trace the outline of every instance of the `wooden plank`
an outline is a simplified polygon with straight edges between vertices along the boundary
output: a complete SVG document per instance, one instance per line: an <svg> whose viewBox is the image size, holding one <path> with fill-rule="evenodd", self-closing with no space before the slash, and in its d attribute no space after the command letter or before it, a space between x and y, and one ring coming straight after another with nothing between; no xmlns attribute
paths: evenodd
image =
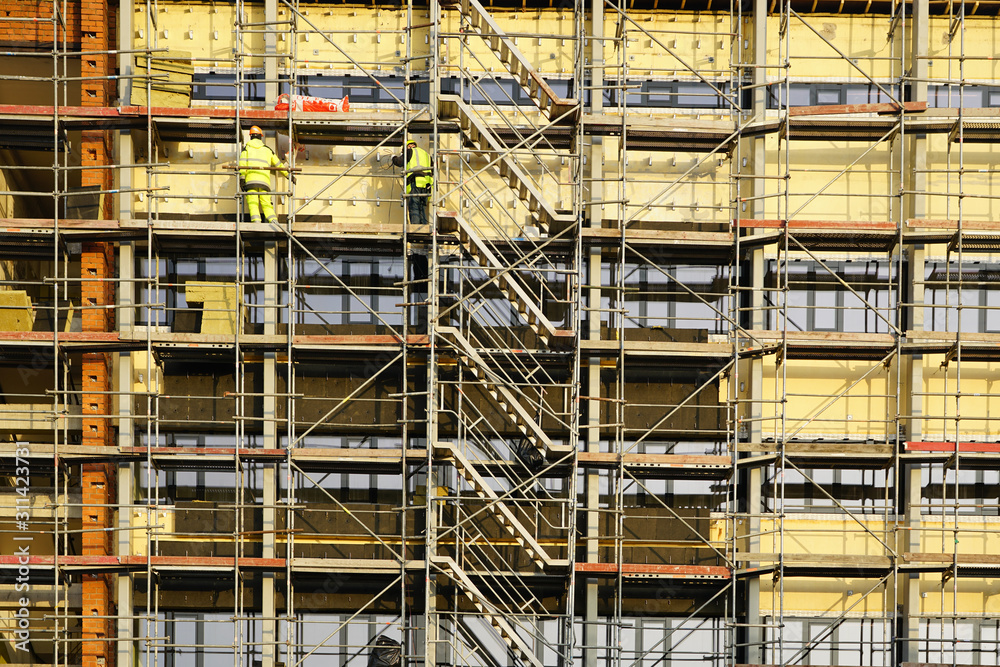
<svg viewBox="0 0 1000 667"><path fill-rule="evenodd" d="M913 228L921 228L940 229L957 230L959 226L959 221L954 219L914 219L906 219L906 225ZM962 220L962 230L971 230L1000 231L1000 221Z"/></svg>
<svg viewBox="0 0 1000 667"><path fill-rule="evenodd" d="M845 104L833 105L818 105L790 107L787 112L790 117L801 116L821 115L873 113L885 114L900 112L900 105L892 102L886 103ZM905 112L921 112L927 110L927 102L904 102L901 109Z"/></svg>
<svg viewBox="0 0 1000 667"><path fill-rule="evenodd" d="M718 566L679 565L662 564L614 563L596 563L576 562L575 567L575 572L583 574L614 576L620 572L624 575L672 575L680 578L687 577L709 577L727 579L731 576L729 568Z"/></svg>
<svg viewBox="0 0 1000 667"><path fill-rule="evenodd" d="M113 343L121 340L118 332L59 332L58 336L60 343ZM30 342L53 343L55 336L54 332L0 332L0 342Z"/></svg>
<svg viewBox="0 0 1000 667"><path fill-rule="evenodd" d="M607 452L579 452L577 458L580 465L586 467L613 467L623 460L624 466L652 466L675 467L708 466L729 466L733 463L729 456L721 455L684 455L662 454L622 454Z"/></svg>
<svg viewBox="0 0 1000 667"><path fill-rule="evenodd" d="M870 444L866 443L834 443L812 442L789 442L784 445L785 454L798 455L809 455L886 457L894 454L894 445L887 443ZM736 452L776 452L780 451L779 443L756 443L745 442L736 444Z"/></svg>
<svg viewBox="0 0 1000 667"><path fill-rule="evenodd" d="M733 243L733 234L728 232L723 233L674 231L627 228L625 232L625 242L634 243L683 244L692 243L698 243L728 246ZM609 228L583 228L580 233L584 241L602 241L610 243L617 243L621 237L620 230Z"/></svg>
<svg viewBox="0 0 1000 667"><path fill-rule="evenodd" d="M842 554L770 553L737 553L733 558L733 562L750 562L773 563L782 562L792 564L815 564L837 568L853 568L857 567L880 568L887 568L892 566L892 559L887 556L881 556Z"/></svg>
<svg viewBox="0 0 1000 667"><path fill-rule="evenodd" d="M855 221L833 220L801 220L795 219L791 220L773 219L748 219L740 218L732 222L742 228L781 229L800 229L833 230L840 229L854 231L897 231L898 227L897 223L890 221Z"/></svg>
<svg viewBox="0 0 1000 667"><path fill-rule="evenodd" d="M930 452L953 453L957 450L960 453L966 452L971 453L1000 453L1000 443L994 442L936 442L908 441L903 444L906 452Z"/></svg>
<svg viewBox="0 0 1000 667"><path fill-rule="evenodd" d="M709 356L714 357L733 355L733 346L728 343L687 343L667 341L624 341L624 349L627 354L653 354L680 356ZM582 340L580 344L582 351L607 352L616 352L619 348L619 342L611 340Z"/></svg>
<svg viewBox="0 0 1000 667"><path fill-rule="evenodd" d="M1000 554L986 554L960 553L956 555L950 554L945 554L921 552L906 552L901 555L904 562L913 563L953 563L957 557L959 565L1000 565Z"/></svg>
<svg viewBox="0 0 1000 667"><path fill-rule="evenodd" d="M849 332L791 331L787 333L787 340L791 343L829 343L853 345L867 345L875 347L890 346L894 345L896 341L895 336L891 334ZM786 337L782 331L774 330L745 330L743 334L748 338L767 341L779 341Z"/></svg>
<svg viewBox="0 0 1000 667"><path fill-rule="evenodd" d="M966 332L923 331L907 330L905 333L907 340L919 340L923 341L930 340L943 342L952 344L960 341L963 343L977 343L1000 344L1000 334L992 333Z"/></svg>
<svg viewBox="0 0 1000 667"><path fill-rule="evenodd" d="M379 449L337 448L292 448L292 460L330 461L335 463L344 461L353 462L359 461L377 464L390 462L400 462L404 457L408 462L421 463L426 460L427 450L423 448L419 449Z"/></svg>
<svg viewBox="0 0 1000 667"><path fill-rule="evenodd" d="M84 230L107 231L119 229L119 220L79 219L60 219L58 223L61 230ZM4 228L10 231L17 231L23 228L40 229L38 228L51 229L55 228L55 220L50 218L0 218L0 228Z"/></svg>

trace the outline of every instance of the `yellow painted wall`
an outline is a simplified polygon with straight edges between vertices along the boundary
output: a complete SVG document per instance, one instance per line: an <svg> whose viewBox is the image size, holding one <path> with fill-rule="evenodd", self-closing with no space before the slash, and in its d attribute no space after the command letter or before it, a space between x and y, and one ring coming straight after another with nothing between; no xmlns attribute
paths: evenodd
<svg viewBox="0 0 1000 667"><path fill-rule="evenodd" d="M784 386L789 388L782 411L780 403L766 402L762 404L762 431L764 437L781 437L781 414L785 415L784 430L786 437L871 437L879 441L886 436L886 420L891 420L896 413L894 373L883 367L872 369L879 362L823 361L788 360L782 370L771 357L764 360L764 401L781 401ZM956 416L961 409L962 438L966 440L995 439L1000 435L1000 385L996 364L963 360L961 379L961 405L956 402L959 386L955 364L943 367L944 355L925 355L922 360L924 384L922 439L929 440L956 438ZM842 397L834 399L869 370L873 371ZM808 393L816 396L797 396L796 393Z"/></svg>
<svg viewBox="0 0 1000 667"><path fill-rule="evenodd" d="M808 554L825 554L871 556L887 556L883 542L892 548L896 547L893 532L894 524L889 524L888 530L880 517L860 517L861 523L846 516L796 514L787 516L783 525L784 530L783 541L776 532L760 538L760 552L765 553ZM761 520L761 532L778 531L780 525L777 520Z"/></svg>
<svg viewBox="0 0 1000 667"><path fill-rule="evenodd" d="M663 222L723 223L731 220L731 191L729 185L730 161L724 153L713 154L688 152L655 152L634 150L628 152L626 169L625 216L635 224L646 221ZM604 179L618 179L621 173L616 158L606 160ZM605 186L605 198L612 201L618 199L617 184L612 181ZM606 207L605 217L614 218L614 207Z"/></svg>
<svg viewBox="0 0 1000 667"><path fill-rule="evenodd" d="M278 22L295 22L295 36L287 24L278 27L277 53L293 55L301 68L349 70L357 65L379 73L392 73L404 65L409 39L413 57L429 54L427 10L417 10L411 22L418 27L408 32L406 10L333 6L301 7L298 14L283 5L278 11ZM730 23L729 13L692 13L655 16L647 12L631 12L621 41L612 39L618 28L618 15L609 12L605 22L605 61L612 67L627 67L631 75L694 79L693 70L706 78L729 79ZM233 48L237 44L234 26L236 15L233 6L191 2L160 3L156 11L155 26L142 5L135 8L134 48L150 47L191 52L193 58L216 60L219 67L231 67ZM546 9L522 11L493 11L492 17L534 67L547 76L571 75L575 65L575 26L571 10ZM502 65L477 32L462 33L469 27L456 10L442 12L441 53L445 74L463 69L474 72L502 71ZM243 33L244 67L262 68L263 35L253 26ZM263 6L246 5L244 19L249 23L263 22ZM414 69L426 69L425 60L414 60ZM367 26L364 32L354 30L355 25ZM195 64L209 68L209 61Z"/></svg>
<svg viewBox="0 0 1000 667"><path fill-rule="evenodd" d="M673 13L669 15L638 11L629 11L629 20L622 21L627 42L606 40L604 52L605 62L612 67L627 67L630 76L677 77L684 79L695 79L695 72L708 79L728 80L730 52L733 38L729 13ZM606 15L604 30L606 37L614 37L618 32L619 16L610 10Z"/></svg>
<svg viewBox="0 0 1000 667"><path fill-rule="evenodd" d="M806 613L813 616L835 617L847 611L851 616L880 615L885 607L891 608L895 601L890 598L885 606L883 596L884 586L877 586L878 579L850 578L836 578L824 579L793 577L785 577L782 588L768 576L761 580L760 611L764 615L770 615L780 608L787 615Z"/></svg>

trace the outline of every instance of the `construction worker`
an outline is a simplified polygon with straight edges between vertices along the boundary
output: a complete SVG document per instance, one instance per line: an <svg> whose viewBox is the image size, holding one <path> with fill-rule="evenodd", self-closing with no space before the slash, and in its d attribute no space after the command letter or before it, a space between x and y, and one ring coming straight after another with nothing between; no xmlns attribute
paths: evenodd
<svg viewBox="0 0 1000 667"><path fill-rule="evenodd" d="M271 149L263 143L263 131L257 126L252 126L249 131L250 139L241 153L239 161L240 175L248 206L251 223L259 223L263 219L270 223L277 223L271 196L271 169L284 166ZM280 173L288 179L289 175L287 169L281 169ZM290 178L294 184L296 178L292 174Z"/></svg>
<svg viewBox="0 0 1000 667"><path fill-rule="evenodd" d="M433 182L433 170L430 155L418 146L414 139L407 140L405 153L392 157L392 164L399 168L405 165L404 177L409 221L412 225L428 225L427 207ZM426 248L412 244L409 250L410 276L412 283L411 298L415 304L411 316L417 333L427 333L427 307L426 302L428 291L428 260Z"/></svg>
<svg viewBox="0 0 1000 667"><path fill-rule="evenodd" d="M417 146L417 142L411 138L407 143L405 154L393 156L391 163L397 167L405 166L404 178L409 220L412 225L428 225L427 208L433 181L433 170L429 153Z"/></svg>

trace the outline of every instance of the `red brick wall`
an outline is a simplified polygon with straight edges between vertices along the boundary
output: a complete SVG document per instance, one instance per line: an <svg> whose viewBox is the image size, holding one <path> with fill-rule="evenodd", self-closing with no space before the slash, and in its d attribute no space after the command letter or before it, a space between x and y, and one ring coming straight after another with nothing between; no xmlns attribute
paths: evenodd
<svg viewBox="0 0 1000 667"><path fill-rule="evenodd" d="M117 500L115 469L109 464L87 464L82 470L83 520L83 555L109 555L115 553L114 532L106 529L114 526L115 516L112 507ZM82 326L84 332L112 331L115 323L114 309L106 307L114 304L115 293L114 289L115 257L114 245L109 243L83 243L81 256ZM114 667L117 646L109 640L115 633L115 624L110 617L114 614L113 581L109 575L88 575L82 582L83 614L82 630L84 641L82 667ZM115 444L114 431L109 418L113 403L110 397L112 364L111 356L104 353L85 353L82 360L82 413L83 445L88 446L109 446Z"/></svg>
<svg viewBox="0 0 1000 667"><path fill-rule="evenodd" d="M109 243L84 243L81 257L82 321L83 331L96 332L112 331L114 327L114 288L115 254L114 245ZM83 581L83 644L82 667L114 667L117 647L110 639L115 636L115 624L110 617L115 613L112 576L92 574ZM113 527L115 516L111 509L117 498L114 468L108 464L86 465L82 472L84 507L83 527L84 531L83 550L84 555L107 555L115 553L114 532L105 529ZM111 358L105 353L84 354L82 363L83 437L83 445L110 446L116 444L109 416L112 412L111 389ZM115 44L113 23L107 17L114 9L107 0L78 0L80 17L79 38L81 52L97 52L112 49ZM114 73L114 60L109 54L82 55L81 106L109 106L115 104L116 86L107 77ZM114 164L112 137L109 131L89 130L81 133L81 165L99 167ZM82 186L96 186L105 191L113 188L113 170L106 168L85 169L81 173ZM100 217L107 219L113 217L112 196L105 193Z"/></svg>
<svg viewBox="0 0 1000 667"><path fill-rule="evenodd" d="M53 2L49 0L0 0L0 29L3 33L0 39L4 45L39 51L51 50L53 41ZM80 16L80 0L72 0L66 6L66 14L63 18L67 30L64 35L59 27L58 40L60 44L65 41L72 45L79 44ZM31 19L30 21L4 20L8 18L13 19ZM62 10L62 3L58 1L58 7Z"/></svg>
<svg viewBox="0 0 1000 667"><path fill-rule="evenodd" d="M0 45L31 51L51 51L53 42L53 2L49 0L0 0ZM87 0L69 0L63 17L64 28L61 24L56 33L58 43L67 45L78 50L81 42L81 10L83 14L83 27L86 31L100 33L102 29L110 35L110 44L117 44L116 28L118 3L113 0L101 3L106 7L110 5L110 12L100 13L101 7L88 6ZM62 11L62 0L57 0L57 7Z"/></svg>
<svg viewBox="0 0 1000 667"><path fill-rule="evenodd" d="M0 44L13 50L41 53L52 51L53 43L84 52L105 52L79 56L82 78L80 100L59 100L61 104L104 107L116 105L117 84L108 78L115 74L116 58L106 52L116 48L117 0L67 0L63 20L65 26L53 31L53 0L0 0ZM114 667L116 658L113 577L87 574L82 581L82 667ZM117 499L115 469L111 464L86 464L81 469L83 508L82 550L84 555L108 555L116 553L113 528L115 521L114 505ZM114 305L115 246L110 243L85 243L81 254L82 326L84 332L106 332L115 329ZM94 447L115 445L114 428L108 416L112 413L111 387L112 358L105 353L86 353L82 360L82 411L83 445ZM113 186L113 138L108 130L86 130L81 133L81 185L110 190ZM106 193L100 215L106 219L114 217L113 197ZM62 11L63 0L55 0Z"/></svg>

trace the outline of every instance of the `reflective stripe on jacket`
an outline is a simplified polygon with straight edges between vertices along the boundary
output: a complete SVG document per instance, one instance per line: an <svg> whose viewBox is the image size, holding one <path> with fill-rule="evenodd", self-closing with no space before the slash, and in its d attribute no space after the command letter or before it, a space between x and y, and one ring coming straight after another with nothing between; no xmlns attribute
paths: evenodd
<svg viewBox="0 0 1000 667"><path fill-rule="evenodd" d="M281 167L281 163L271 149L264 144L262 140L255 138L249 141L241 153L239 162L240 174L247 187L263 188L267 190L271 190L271 174L267 167ZM287 177L289 173L283 169L280 173Z"/></svg>
<svg viewBox="0 0 1000 667"><path fill-rule="evenodd" d="M411 194L411 184L420 189L428 189L433 183L433 177L430 157L427 151L419 147L414 147L410 152L410 156L406 166L406 193Z"/></svg>

